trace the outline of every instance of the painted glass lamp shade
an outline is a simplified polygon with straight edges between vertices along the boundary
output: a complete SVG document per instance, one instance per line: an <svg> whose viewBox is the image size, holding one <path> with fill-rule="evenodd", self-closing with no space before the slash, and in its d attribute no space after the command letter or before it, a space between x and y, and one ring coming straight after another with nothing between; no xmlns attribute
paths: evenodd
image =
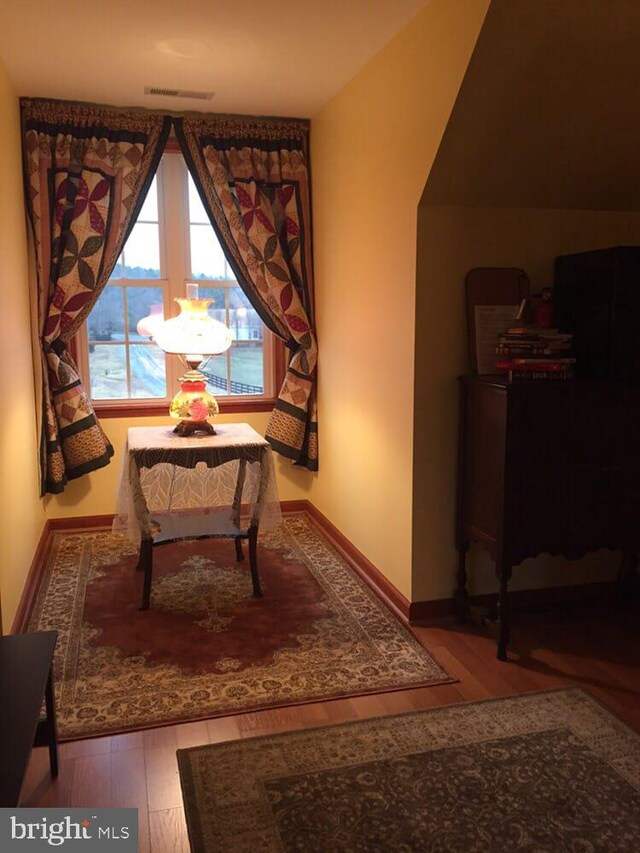
<svg viewBox="0 0 640 853"><path fill-rule="evenodd" d="M222 323L209 316L208 309L212 299L196 299L176 298L181 314L159 325L154 335L157 344L165 352L180 355L190 368L180 379L181 388L170 404L170 416L179 421L174 431L180 435L189 435L196 432L216 434L208 419L218 414L219 408L214 396L207 391L205 377L197 368L206 356L222 354L232 345L231 331Z"/></svg>

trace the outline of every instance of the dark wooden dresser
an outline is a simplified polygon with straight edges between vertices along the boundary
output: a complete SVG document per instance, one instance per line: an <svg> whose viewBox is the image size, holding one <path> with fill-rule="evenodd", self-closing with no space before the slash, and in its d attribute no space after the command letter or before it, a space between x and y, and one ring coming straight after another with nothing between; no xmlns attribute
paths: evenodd
<svg viewBox="0 0 640 853"><path fill-rule="evenodd" d="M571 560L604 547L623 551L628 569L634 572L640 547L640 389L598 380L544 381L508 384L502 376L469 376L460 378L461 399L457 519L458 579L455 600L460 619L469 611L466 586L466 555L471 541L487 546L496 563L498 582L498 659L506 660L509 631L508 585L514 565L543 553L560 554Z"/></svg>

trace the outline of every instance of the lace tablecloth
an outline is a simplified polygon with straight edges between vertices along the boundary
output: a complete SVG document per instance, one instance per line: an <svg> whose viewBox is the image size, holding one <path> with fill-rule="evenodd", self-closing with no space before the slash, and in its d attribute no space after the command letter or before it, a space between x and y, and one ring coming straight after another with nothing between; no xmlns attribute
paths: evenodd
<svg viewBox="0 0 640 853"><path fill-rule="evenodd" d="M280 523L281 518L272 453L269 443L247 424L215 424L216 435L181 437L174 434L171 427L129 427L120 477L113 531L127 534L134 543L149 537L159 541L206 534L233 535L234 531L259 525L261 530L272 529Z"/></svg>

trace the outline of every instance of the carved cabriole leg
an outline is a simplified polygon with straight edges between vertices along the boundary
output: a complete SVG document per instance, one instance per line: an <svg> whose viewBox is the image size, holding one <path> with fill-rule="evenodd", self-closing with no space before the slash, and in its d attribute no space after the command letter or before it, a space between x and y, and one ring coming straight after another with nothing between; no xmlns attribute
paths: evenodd
<svg viewBox="0 0 640 853"><path fill-rule="evenodd" d="M138 559L135 568L136 571L145 571L145 563L142 542L145 540L141 540L141 542Z"/></svg>
<svg viewBox="0 0 640 853"><path fill-rule="evenodd" d="M234 541L235 541L236 560L239 562L244 560L244 556L242 544L242 540L240 537L236 537Z"/></svg>
<svg viewBox="0 0 640 853"><path fill-rule="evenodd" d="M257 544L258 526L251 526L249 530L249 549L250 569L253 585L253 591L254 597L262 597L262 593L259 579L257 563Z"/></svg>
<svg viewBox="0 0 640 853"><path fill-rule="evenodd" d="M497 571L499 582L498 613L498 640L497 659L504 661L508 660L507 654L510 632L510 620L508 594L508 585L511 575L511 566L503 559L499 559L497 563Z"/></svg>
<svg viewBox="0 0 640 853"><path fill-rule="evenodd" d="M454 595L454 609L457 620L461 623L467 621L469 613L467 582L466 558L469 547L469 541L460 541L458 544L458 560L457 583L456 589Z"/></svg>
<svg viewBox="0 0 640 853"><path fill-rule="evenodd" d="M140 470L135 456L132 453L129 457L129 462L128 469L131 494L131 503L142 538L150 535L151 523L149 511L143 489L142 490Z"/></svg>
<svg viewBox="0 0 640 853"><path fill-rule="evenodd" d="M149 538L142 538L140 546L140 554L137 569L144 571L143 590L140 610L149 610L152 577L153 559L153 539Z"/></svg>
<svg viewBox="0 0 640 853"><path fill-rule="evenodd" d="M238 465L238 472L232 507L232 521L236 528L240 528L242 497L246 473L246 459L240 459Z"/></svg>
<svg viewBox="0 0 640 853"><path fill-rule="evenodd" d="M240 528L241 516L242 496L246 474L246 459L239 459L238 472L235 490L232 507L232 519L234 526L238 529ZM244 560L244 556L241 538L235 537L235 544L236 560L239 562Z"/></svg>
<svg viewBox="0 0 640 853"><path fill-rule="evenodd" d="M268 449L263 447L260 458L260 474L254 508L250 522L250 526L257 528L263 511L267 493L267 489L269 481L269 470L266 465L265 461L267 456Z"/></svg>

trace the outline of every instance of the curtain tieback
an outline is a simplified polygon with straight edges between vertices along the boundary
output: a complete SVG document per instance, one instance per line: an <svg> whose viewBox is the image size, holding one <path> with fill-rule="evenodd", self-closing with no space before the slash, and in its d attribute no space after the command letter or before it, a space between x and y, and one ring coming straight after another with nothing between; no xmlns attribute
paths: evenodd
<svg viewBox="0 0 640 853"><path fill-rule="evenodd" d="M60 357L66 350L66 345L64 341L59 338L49 343L50 342L45 341L42 342L42 348L44 353L47 354L52 352Z"/></svg>

